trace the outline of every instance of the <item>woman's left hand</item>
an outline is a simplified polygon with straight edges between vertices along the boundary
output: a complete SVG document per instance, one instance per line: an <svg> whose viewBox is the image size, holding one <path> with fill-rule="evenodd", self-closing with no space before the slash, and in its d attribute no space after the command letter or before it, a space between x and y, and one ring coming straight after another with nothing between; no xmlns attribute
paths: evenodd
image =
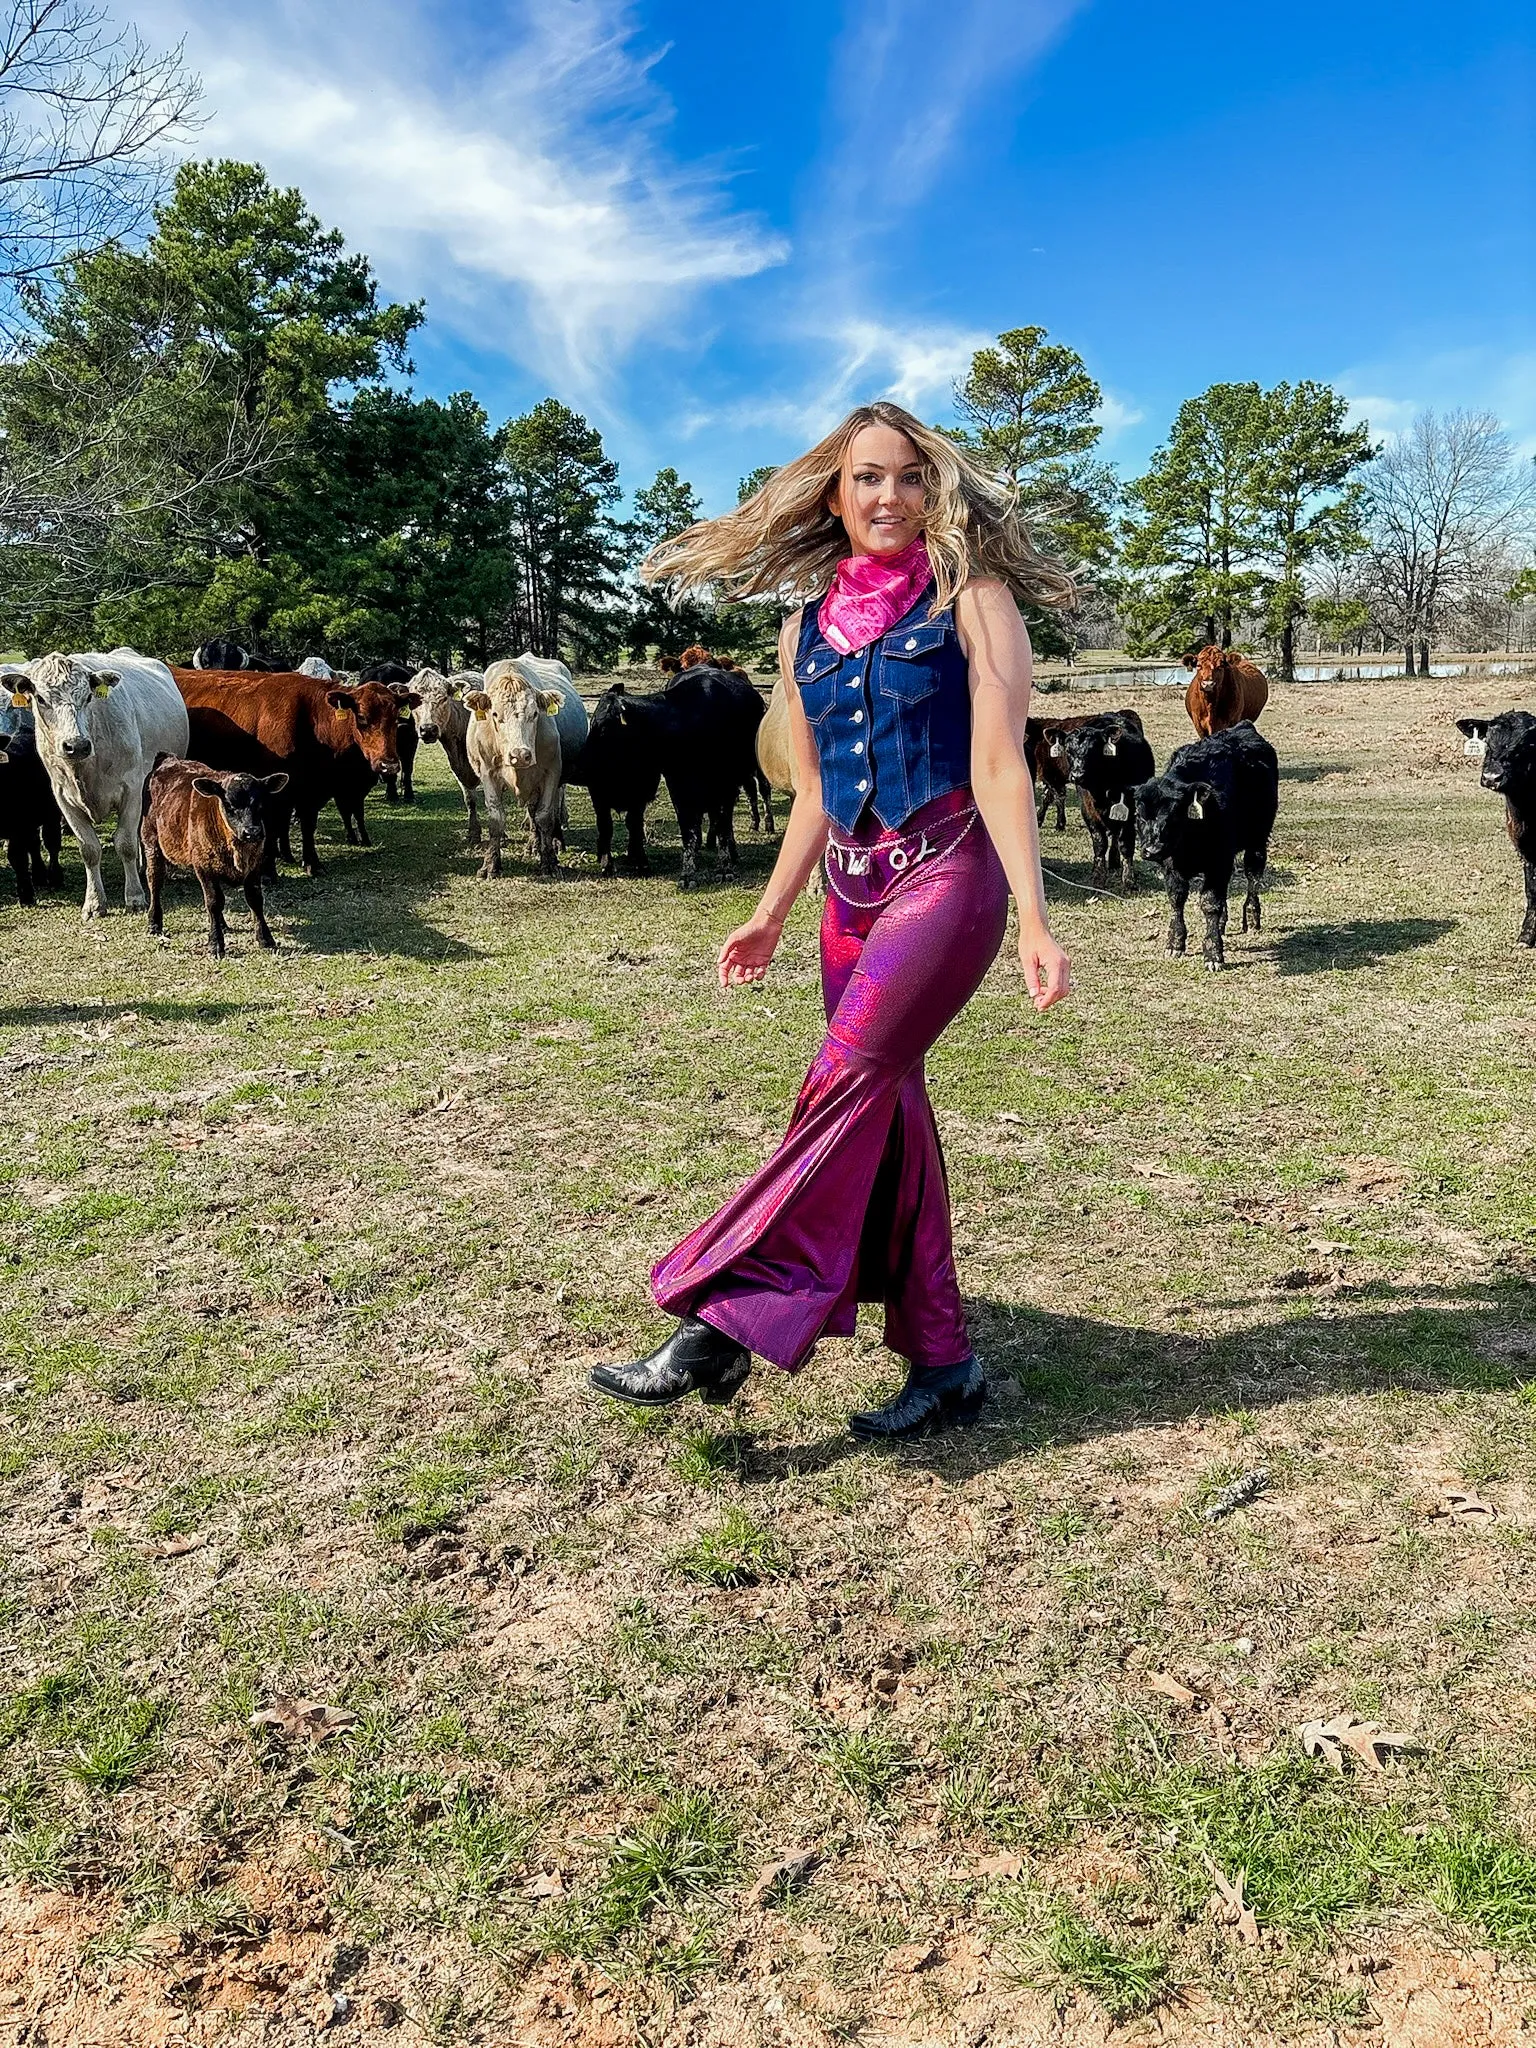
<svg viewBox="0 0 1536 2048"><path fill-rule="evenodd" d="M1071 992L1071 965L1069 956L1045 927L1020 927L1019 958L1037 1011L1042 1012Z"/></svg>

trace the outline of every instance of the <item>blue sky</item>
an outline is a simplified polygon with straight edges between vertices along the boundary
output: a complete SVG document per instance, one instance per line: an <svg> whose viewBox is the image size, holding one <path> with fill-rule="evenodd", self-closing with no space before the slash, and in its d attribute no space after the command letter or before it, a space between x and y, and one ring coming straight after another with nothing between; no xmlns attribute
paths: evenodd
<svg viewBox="0 0 1536 2048"><path fill-rule="evenodd" d="M1193 0L792 0L771 7L711 0L330 0L326 3L149 0L128 10L148 33L186 36L212 112L199 151L254 156L367 252L391 294L427 298L429 323L415 351L421 390L472 389L497 421L553 391L598 422L630 489L672 461L722 510L746 469L796 453L856 400L890 392L937 420L972 349L1004 327L1036 322L1079 349L1106 392L1104 454L1133 475L1184 398L1220 378L1327 378L1387 433L1425 405L1489 407L1536 450L1536 13L1527 0L1287 0L1284 6Z"/></svg>

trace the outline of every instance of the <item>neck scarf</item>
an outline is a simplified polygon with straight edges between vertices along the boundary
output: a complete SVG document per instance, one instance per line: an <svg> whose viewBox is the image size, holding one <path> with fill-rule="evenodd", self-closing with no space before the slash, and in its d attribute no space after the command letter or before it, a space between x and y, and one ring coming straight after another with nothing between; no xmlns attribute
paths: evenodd
<svg viewBox="0 0 1536 2048"><path fill-rule="evenodd" d="M881 637L911 608L933 576L925 540L921 535L894 556L854 555L840 562L820 607L820 628L826 639L843 655L855 653Z"/></svg>

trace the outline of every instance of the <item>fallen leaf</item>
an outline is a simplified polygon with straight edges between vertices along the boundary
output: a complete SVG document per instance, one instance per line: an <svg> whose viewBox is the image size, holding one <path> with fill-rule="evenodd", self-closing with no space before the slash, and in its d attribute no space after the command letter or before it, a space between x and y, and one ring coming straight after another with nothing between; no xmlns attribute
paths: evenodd
<svg viewBox="0 0 1536 2048"><path fill-rule="evenodd" d="M976 1876L1013 1880L1022 1877L1025 1867L1022 1859L1015 1854L1002 1853L979 1860L976 1869Z"/></svg>
<svg viewBox="0 0 1536 2048"><path fill-rule="evenodd" d="M270 1729L287 1741L305 1735L316 1743L356 1725L358 1717L349 1711L304 1699L281 1696L249 1717L252 1730Z"/></svg>
<svg viewBox="0 0 1536 2048"><path fill-rule="evenodd" d="M556 1897L564 1895L566 1888L563 1876L559 1871L539 1872L523 1886L524 1896L537 1899Z"/></svg>
<svg viewBox="0 0 1536 2048"><path fill-rule="evenodd" d="M1343 1774L1343 1751L1345 1747L1370 1770L1380 1772L1387 1768L1379 1752L1410 1749L1415 1746L1413 1737L1407 1733L1382 1730L1373 1722L1365 1721L1348 1712L1341 1712L1327 1721L1313 1720L1298 1725L1296 1731L1308 1755L1323 1757L1337 1773Z"/></svg>
<svg viewBox="0 0 1536 2048"><path fill-rule="evenodd" d="M1020 1125L1026 1124L1028 1120L1020 1113L1009 1111L996 1112L995 1120L999 1122Z"/></svg>
<svg viewBox="0 0 1536 2048"><path fill-rule="evenodd" d="M1498 1511L1494 1505L1484 1500L1474 1491L1467 1489L1444 1488L1437 1506L1431 1510L1431 1518L1443 1518L1471 1522L1496 1520Z"/></svg>
<svg viewBox="0 0 1536 2048"><path fill-rule="evenodd" d="M26 1391L30 1384L30 1380L25 1376L17 1376L0 1381L0 1396L9 1398L20 1394Z"/></svg>
<svg viewBox="0 0 1536 2048"><path fill-rule="evenodd" d="M1164 1671L1150 1671L1144 1676L1148 1689L1168 1698L1182 1708L1194 1707L1200 1700L1200 1695Z"/></svg>
<svg viewBox="0 0 1536 2048"><path fill-rule="evenodd" d="M939 1951L932 1941L907 1944L887 1952L882 1959L884 1969L891 1974L916 1974L936 1961Z"/></svg>
<svg viewBox="0 0 1536 2048"><path fill-rule="evenodd" d="M184 1555L203 1546L208 1541L205 1533L178 1535L159 1539L152 1546L152 1554L165 1559Z"/></svg>
<svg viewBox="0 0 1536 2048"><path fill-rule="evenodd" d="M1219 1923L1232 1927L1243 1945L1256 1946L1261 1938L1254 1910L1243 1897L1247 1871L1240 1868L1234 1880L1228 1880L1208 1854L1205 1859L1218 1895L1212 1900L1212 1913Z"/></svg>
<svg viewBox="0 0 1536 2048"><path fill-rule="evenodd" d="M806 1850L788 1854L762 1867L749 1892L747 1902L751 1906L760 1906L773 1895L784 1896L804 1886L821 1859L816 1851Z"/></svg>

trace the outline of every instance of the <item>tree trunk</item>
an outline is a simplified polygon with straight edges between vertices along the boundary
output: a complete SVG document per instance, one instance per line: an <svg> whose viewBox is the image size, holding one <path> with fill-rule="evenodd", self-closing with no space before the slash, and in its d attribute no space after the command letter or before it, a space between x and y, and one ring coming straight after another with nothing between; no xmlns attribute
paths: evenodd
<svg viewBox="0 0 1536 2048"><path fill-rule="evenodd" d="M1430 675L1430 650L1428 641L1421 639L1419 645L1419 675L1424 676Z"/></svg>
<svg viewBox="0 0 1536 2048"><path fill-rule="evenodd" d="M1294 667L1295 635L1294 621L1288 619L1282 630L1280 645L1280 681L1287 683L1295 683Z"/></svg>
<svg viewBox="0 0 1536 2048"><path fill-rule="evenodd" d="M1415 673L1415 664L1413 643L1410 637L1404 646L1403 674L1412 677Z"/></svg>

